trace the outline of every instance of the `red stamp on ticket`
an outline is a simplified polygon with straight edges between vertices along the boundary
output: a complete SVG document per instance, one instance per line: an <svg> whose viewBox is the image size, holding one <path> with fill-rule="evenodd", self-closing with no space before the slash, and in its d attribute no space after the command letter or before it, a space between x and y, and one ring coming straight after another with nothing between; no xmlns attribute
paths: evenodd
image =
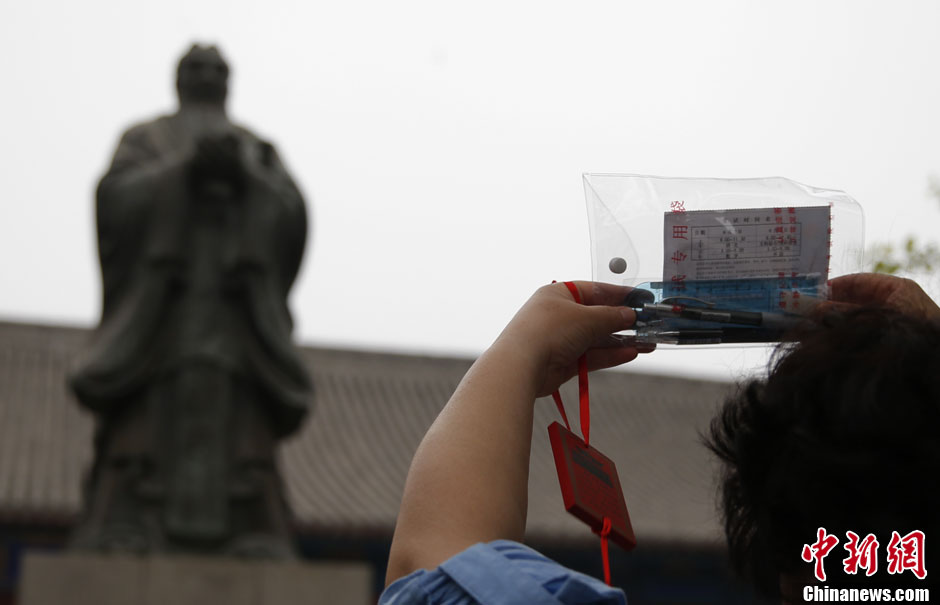
<svg viewBox="0 0 940 605"><path fill-rule="evenodd" d="M636 540L627 509L615 464L596 449L585 444L583 440L555 421L548 428L565 507L567 511L590 526L597 534L601 531L605 517L611 520L610 539L629 551L636 546Z"/></svg>

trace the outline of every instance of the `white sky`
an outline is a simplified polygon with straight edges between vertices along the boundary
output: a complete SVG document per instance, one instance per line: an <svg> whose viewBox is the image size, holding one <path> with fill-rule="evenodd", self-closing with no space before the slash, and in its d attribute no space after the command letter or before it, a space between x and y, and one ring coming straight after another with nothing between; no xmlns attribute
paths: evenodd
<svg viewBox="0 0 940 605"><path fill-rule="evenodd" d="M928 175L940 173L940 2L838 2L548 2L346 1L342 2L42 1L0 3L0 166L0 318L89 326L96 323L101 299L93 225L93 190L126 126L174 109L173 70L192 41L217 42L234 69L229 108L233 118L274 141L310 203L313 223L305 261L292 297L298 339L305 344L475 355L486 347L533 289L554 279L590 279L590 249L581 172L624 172L674 176L749 177L779 175L821 187L845 190L861 203L867 213L867 240L899 240L910 232L932 238L940 213L927 194ZM632 365L635 370L729 377L761 362L751 349L725 352L660 351Z"/></svg>

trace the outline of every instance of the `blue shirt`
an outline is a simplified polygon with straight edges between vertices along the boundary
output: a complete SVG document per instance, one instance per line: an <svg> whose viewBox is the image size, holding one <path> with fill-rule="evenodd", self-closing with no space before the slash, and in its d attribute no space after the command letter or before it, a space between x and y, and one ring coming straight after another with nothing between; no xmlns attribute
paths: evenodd
<svg viewBox="0 0 940 605"><path fill-rule="evenodd" d="M432 571L421 569L395 581L381 595L378 605L626 605L626 597L620 589L611 587L592 577L567 568L532 549L513 541L499 540L486 544L476 544L451 558Z"/></svg>

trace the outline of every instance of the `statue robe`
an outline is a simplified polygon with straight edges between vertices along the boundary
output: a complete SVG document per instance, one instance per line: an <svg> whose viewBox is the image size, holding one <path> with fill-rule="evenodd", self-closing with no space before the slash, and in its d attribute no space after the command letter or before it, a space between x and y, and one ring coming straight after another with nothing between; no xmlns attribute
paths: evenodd
<svg viewBox="0 0 940 605"><path fill-rule="evenodd" d="M304 201L270 145L229 122L221 111L185 110L132 128L122 136L112 164L97 188L98 241L103 280L103 315L90 345L70 381L80 402L100 417L95 475L101 475L108 460L137 456L152 457L158 471L142 470L133 490L145 494L149 480L159 497L167 501L164 519L170 533L217 539L232 531L227 509L230 492L239 490L234 472L238 456L273 460L274 441L296 430L308 409L312 387L299 354L291 340L292 323L286 301L302 257L307 227ZM244 176L236 188L222 180L207 188L195 188L192 179L192 159L198 136L213 132L227 132L237 137ZM129 505L98 502L92 516L108 516L111 508Z"/></svg>

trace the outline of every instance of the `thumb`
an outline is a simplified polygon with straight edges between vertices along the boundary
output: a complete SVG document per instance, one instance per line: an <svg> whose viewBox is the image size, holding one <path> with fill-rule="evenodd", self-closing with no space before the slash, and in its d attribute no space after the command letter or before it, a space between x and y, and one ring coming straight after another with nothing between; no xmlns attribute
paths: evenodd
<svg viewBox="0 0 940 605"><path fill-rule="evenodd" d="M591 326L594 338L601 338L615 332L621 331L630 328L635 324L636 318L635 312L632 308L621 306L590 306L585 309L592 321Z"/></svg>

